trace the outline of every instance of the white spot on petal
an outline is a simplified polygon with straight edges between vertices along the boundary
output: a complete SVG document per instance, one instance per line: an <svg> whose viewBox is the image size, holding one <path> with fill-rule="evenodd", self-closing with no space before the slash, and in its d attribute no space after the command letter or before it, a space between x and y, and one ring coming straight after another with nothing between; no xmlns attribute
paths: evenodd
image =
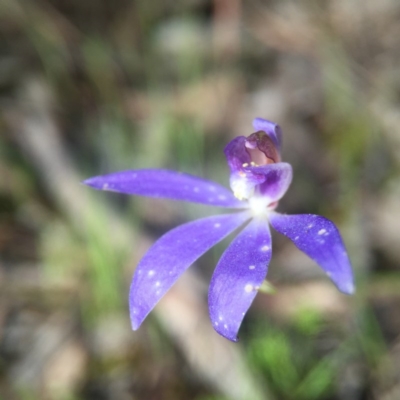
<svg viewBox="0 0 400 400"><path fill-rule="evenodd" d="M255 269L255 265L250 265L249 268L250 270L254 270Z"/></svg>
<svg viewBox="0 0 400 400"><path fill-rule="evenodd" d="M213 186L211 185L208 187L210 192L215 192L216 188Z"/></svg>
<svg viewBox="0 0 400 400"><path fill-rule="evenodd" d="M228 325L226 324L224 324L224 328L227 329L228 329Z"/></svg>
<svg viewBox="0 0 400 400"><path fill-rule="evenodd" d="M218 228L222 225L219 223L215 223L214 226L214 228Z"/></svg>
<svg viewBox="0 0 400 400"><path fill-rule="evenodd" d="M309 224L307 227L308 229L309 227L309 229L313 227L313 224Z"/></svg>
<svg viewBox="0 0 400 400"><path fill-rule="evenodd" d="M217 322L215 322L214 325L217 326L220 324Z"/></svg>
<svg viewBox="0 0 400 400"><path fill-rule="evenodd" d="M148 276L152 276L156 273L155 272L154 270L150 270L148 273Z"/></svg>
<svg viewBox="0 0 400 400"><path fill-rule="evenodd" d="M322 235L326 233L327 232L326 229L322 229L318 231L318 235Z"/></svg>
<svg viewBox="0 0 400 400"><path fill-rule="evenodd" d="M265 245L263 246L262 246L260 250L263 252L265 252L269 250L270 250L270 246L269 245Z"/></svg>
<svg viewBox="0 0 400 400"><path fill-rule="evenodd" d="M108 183L104 183L102 187L102 190L107 190L109 188L109 184Z"/></svg>
<svg viewBox="0 0 400 400"><path fill-rule="evenodd" d="M160 281L157 281L155 285L157 287L159 287L161 285Z"/></svg>
<svg viewBox="0 0 400 400"><path fill-rule="evenodd" d="M198 187L194 187L193 191L197 193L200 191Z"/></svg>
<svg viewBox="0 0 400 400"><path fill-rule="evenodd" d="M255 287L251 284L246 284L244 288L244 290L248 293L252 292L254 288Z"/></svg>
<svg viewBox="0 0 400 400"><path fill-rule="evenodd" d="M221 316L219 316L219 321L222 321L223 319L223 317Z"/></svg>
<svg viewBox="0 0 400 400"><path fill-rule="evenodd" d="M219 195L218 198L220 200L225 200L226 198L226 196L224 195Z"/></svg>
<svg viewBox="0 0 400 400"><path fill-rule="evenodd" d="M299 236L297 236L293 239L297 241L299 238Z"/></svg>

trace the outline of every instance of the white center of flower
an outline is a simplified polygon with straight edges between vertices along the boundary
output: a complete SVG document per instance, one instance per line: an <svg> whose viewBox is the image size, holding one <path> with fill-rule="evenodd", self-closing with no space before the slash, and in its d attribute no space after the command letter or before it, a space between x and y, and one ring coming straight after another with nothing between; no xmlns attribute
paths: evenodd
<svg viewBox="0 0 400 400"><path fill-rule="evenodd" d="M231 187L233 191L234 195L234 196L240 200L248 199L249 197L253 195L254 191L254 187L248 184L248 182L244 179L236 178L231 180Z"/></svg>
<svg viewBox="0 0 400 400"><path fill-rule="evenodd" d="M269 213L272 209L268 207L271 201L267 198L259 196L252 196L248 201L250 210L254 218L255 217L267 217Z"/></svg>

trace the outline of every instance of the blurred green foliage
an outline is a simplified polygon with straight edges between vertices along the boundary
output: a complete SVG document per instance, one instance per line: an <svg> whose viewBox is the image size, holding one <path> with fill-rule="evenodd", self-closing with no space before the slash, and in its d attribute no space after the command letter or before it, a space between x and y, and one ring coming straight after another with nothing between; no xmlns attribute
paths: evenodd
<svg viewBox="0 0 400 400"><path fill-rule="evenodd" d="M308 290L296 267L303 261L278 238L271 270L276 296L256 302L241 332L242 341L234 346L246 369L231 386L257 381L265 399L310 400L381 398L399 385L395 371L400 326L396 326L400 260L395 248L377 240L390 229L369 210L379 208L392 193L387 187L398 187L397 131L387 128L384 110L397 110L396 53L379 28L382 20L396 32L395 12L366 13L365 24L338 3L255 1L131 1L101 2L4 0L0 2L0 284L0 399L160 399L233 400L246 398L223 385L223 376L206 375L219 362L211 357L207 368L193 366L192 359L210 349L190 348L152 314L138 333L129 331L127 303L129 281L137 261L153 240L182 221L213 213L197 206L154 202L81 189L78 181L87 176L130 168L170 168L210 178L227 185L228 173L222 151L226 142L235 135L248 135L252 117L278 118L284 129L284 153L294 166L295 176L290 195L282 201L282 210L289 212L319 212L332 218L340 225L351 255L359 282L355 301L327 294L328 287L307 263L305 274L323 290L311 305L302 306L299 292ZM205 296L203 276L209 276L228 239L200 260L195 267L202 300ZM35 151L22 122L40 123L51 132ZM53 352L44 352L60 316L73 323L71 329L61 324L60 331L67 334ZM295 283L301 291L289 293L297 312L287 311L286 286ZM46 88L49 99L38 91L31 95L31 84ZM54 366L65 366L65 375L57 370ZM365 41L366 32L378 32ZM55 172L65 180L57 183ZM229 369L243 364L230 362Z"/></svg>

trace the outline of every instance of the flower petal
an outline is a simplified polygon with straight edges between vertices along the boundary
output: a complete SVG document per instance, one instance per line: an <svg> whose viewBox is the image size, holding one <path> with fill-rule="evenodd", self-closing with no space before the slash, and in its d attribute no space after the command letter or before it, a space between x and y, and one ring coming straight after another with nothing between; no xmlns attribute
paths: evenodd
<svg viewBox="0 0 400 400"><path fill-rule="evenodd" d="M267 134L263 131L257 131L248 136L245 144L246 148L249 153L252 162L257 165L264 165L273 163L280 162L280 153L274 140Z"/></svg>
<svg viewBox="0 0 400 400"><path fill-rule="evenodd" d="M95 177L87 179L83 183L96 189L112 191L129 194L136 195L187 201L209 205L216 206L236 208L243 208L247 206L232 195L230 190L214 182L186 174L173 171L157 169L145 169L141 170L133 170L123 171Z"/></svg>
<svg viewBox="0 0 400 400"><path fill-rule="evenodd" d="M238 136L228 143L224 150L225 157L226 155L227 162L232 172L237 172L243 170L243 164L248 164L252 161L250 155L246 149L246 138L243 136Z"/></svg>
<svg viewBox="0 0 400 400"><path fill-rule="evenodd" d="M267 220L259 218L254 220L241 232L224 253L219 261L212 278L209 290L209 306L210 316L214 329L220 334L230 340L236 341L239 328L245 315L257 293L258 288L266 277L268 265L271 257L271 237Z"/></svg>
<svg viewBox="0 0 400 400"><path fill-rule="evenodd" d="M263 174L265 178L262 184L260 184L258 190L261 195L268 198L270 202L279 201L277 200L281 199L286 192L292 180L292 168L290 164L282 162L279 163L271 164L263 166L249 167L245 169L259 176Z"/></svg>
<svg viewBox="0 0 400 400"><path fill-rule="evenodd" d="M230 141L223 150L232 173L243 171L244 168L249 165L265 165L280 162L280 153L274 140L265 132L260 130L254 133L253 133L247 137L239 136Z"/></svg>
<svg viewBox="0 0 400 400"><path fill-rule="evenodd" d="M256 131L264 131L273 141L279 151L280 151L282 140L282 133L281 129L279 125L272 122L271 121L260 118L255 118L253 121L253 126Z"/></svg>
<svg viewBox="0 0 400 400"><path fill-rule="evenodd" d="M136 270L131 284L129 300L131 321L133 329L136 330L151 310L185 270L203 254L246 221L250 217L246 211L240 213L214 216L181 225L162 236L147 252L140 262Z"/></svg>
<svg viewBox="0 0 400 400"><path fill-rule="evenodd" d="M236 198L243 200L248 199L253 196L255 191L255 187L259 185L265 181L265 176L262 174L256 174L251 171L241 171L231 173L230 178L230 186Z"/></svg>
<svg viewBox="0 0 400 400"><path fill-rule="evenodd" d="M328 276L343 293L350 294L354 293L354 287L353 276L350 261L346 250L339 232L333 222L321 216L308 214L298 215L284 215L276 213L270 213L270 221L273 227L280 233L288 237L301 250L321 266Z"/></svg>
<svg viewBox="0 0 400 400"><path fill-rule="evenodd" d="M239 199L250 199L254 194L257 196L262 196L268 204L269 203L280 200L286 192L292 180L292 168L290 164L281 162L262 166L246 166L242 171L230 174L230 186L235 196Z"/></svg>

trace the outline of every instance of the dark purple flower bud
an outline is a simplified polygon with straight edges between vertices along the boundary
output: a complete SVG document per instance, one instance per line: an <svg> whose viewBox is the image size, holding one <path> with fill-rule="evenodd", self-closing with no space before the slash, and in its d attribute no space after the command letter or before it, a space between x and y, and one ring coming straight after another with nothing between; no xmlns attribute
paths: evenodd
<svg viewBox="0 0 400 400"><path fill-rule="evenodd" d="M264 131L258 131L247 137L241 136L235 138L226 146L224 151L229 166L232 172L243 171L246 167L253 166L260 166L280 162L281 160L280 154L276 144Z"/></svg>
<svg viewBox="0 0 400 400"><path fill-rule="evenodd" d="M266 181L269 170L264 168L266 166L279 163L281 158L275 141L264 131L261 130L252 134L246 138L241 136L234 139L225 147L225 154L231 170L230 185L236 197L240 200L249 199L255 192L257 186L261 189L261 185Z"/></svg>

